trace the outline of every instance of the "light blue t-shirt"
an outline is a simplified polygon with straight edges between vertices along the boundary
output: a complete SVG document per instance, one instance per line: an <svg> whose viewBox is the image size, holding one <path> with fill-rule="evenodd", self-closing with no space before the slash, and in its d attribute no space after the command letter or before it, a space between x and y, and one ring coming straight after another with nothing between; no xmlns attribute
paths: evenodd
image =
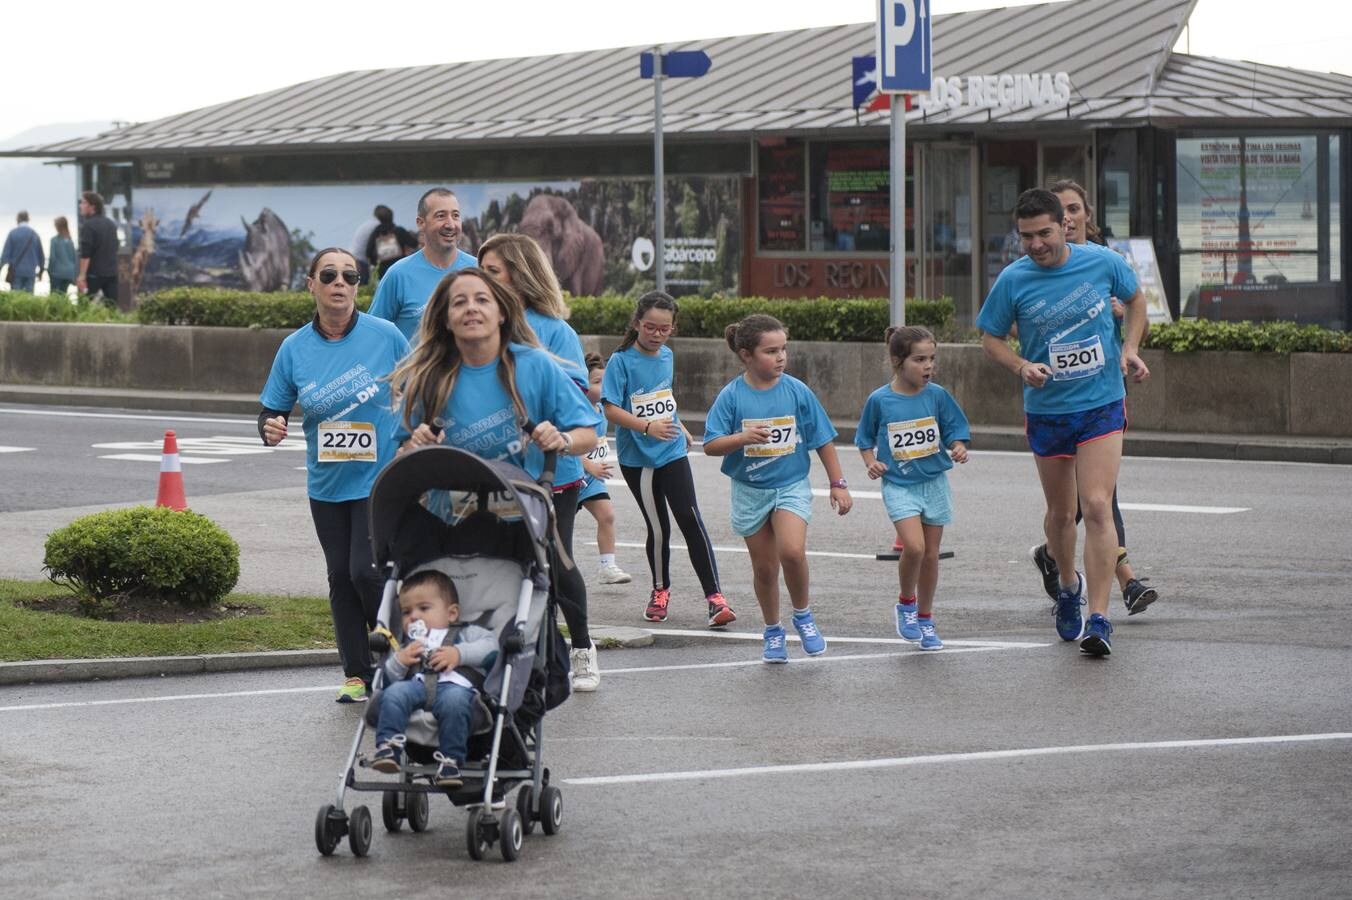
<svg viewBox="0 0 1352 900"><path fill-rule="evenodd" d="M883 480L899 485L919 484L934 478L954 466L947 449L954 441L970 442L970 430L967 418L957 403L944 388L931 382L915 395L904 395L893 390L890 383L877 388L865 401L855 433L855 445L861 449L873 449L877 459L888 464Z"/></svg>
<svg viewBox="0 0 1352 900"><path fill-rule="evenodd" d="M542 346L557 357L556 362L563 367L566 373L585 391L589 386L589 379L586 367L584 350L578 335L566 321L543 314L535 310L526 308L526 319L536 334Z"/></svg>
<svg viewBox="0 0 1352 900"><path fill-rule="evenodd" d="M1024 409L1031 414L1055 414L1083 412L1121 399L1126 395L1120 369L1121 348L1115 337L1116 326L1111 307L1112 296L1130 303L1138 288L1136 276L1124 259L1115 253L1068 243L1070 254L1066 262L1055 268L1043 268L1026 255L1003 269L980 311L976 324L981 331L1003 339L1016 322L1023 358L1049 366L1054 374L1041 389L1024 385Z"/></svg>
<svg viewBox="0 0 1352 900"><path fill-rule="evenodd" d="M838 435L818 399L804 383L785 373L774 386L766 389L754 389L741 377L736 378L721 390L706 417L704 443L743 431L745 420L764 419L772 434L770 443L737 449L723 458L721 471L735 480L761 488L781 488L798 482L807 476L811 461L809 453L832 441Z"/></svg>
<svg viewBox="0 0 1352 900"><path fill-rule="evenodd" d="M299 399L302 412L306 448L308 496L319 501L340 502L367 498L379 470L394 457L398 444L392 439L396 420L392 408L389 385L383 381L408 352L408 343L392 323L359 312L357 323L347 335L336 341L325 340L309 323L288 336L280 347L259 400L265 408L290 411Z"/></svg>
<svg viewBox="0 0 1352 900"><path fill-rule="evenodd" d="M489 460L506 460L524 468L532 477L539 477L543 467L543 455L534 441L527 445L523 455L523 438L511 399L498 376L499 361L480 366L461 366L451 395L441 415L445 444L457 447ZM549 421L562 431L597 425L598 415L585 396L544 350L513 343L509 347L514 356L516 385L528 417L536 424ZM582 479L581 463L576 456L560 454L557 459L556 484L564 484ZM400 417L394 436L397 445L406 440L410 433Z"/></svg>
<svg viewBox="0 0 1352 900"><path fill-rule="evenodd" d="M674 371L673 352L664 344L657 355L649 356L634 346L610 356L602 383L602 400L645 419L671 418L678 426L674 435L666 441L625 428L616 428L617 455L621 466L659 468L687 455L685 435L679 427L679 412L676 407L673 383Z"/></svg>
<svg viewBox="0 0 1352 900"><path fill-rule="evenodd" d="M459 249L450 267L444 269L433 265L422 251L404 257L393 263L379 282L369 312L373 315L393 322L409 342L415 342L424 310L437 285L446 274L478 264L474 256Z"/></svg>

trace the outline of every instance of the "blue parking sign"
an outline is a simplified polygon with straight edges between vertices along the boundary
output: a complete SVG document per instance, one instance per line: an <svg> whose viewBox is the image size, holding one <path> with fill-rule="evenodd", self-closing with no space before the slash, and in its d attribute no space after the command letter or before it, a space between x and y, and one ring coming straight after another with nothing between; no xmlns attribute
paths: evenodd
<svg viewBox="0 0 1352 900"><path fill-rule="evenodd" d="M928 92L931 88L931 41L929 0L879 0L877 36L879 68L878 75L878 90L891 93L914 92Z"/></svg>

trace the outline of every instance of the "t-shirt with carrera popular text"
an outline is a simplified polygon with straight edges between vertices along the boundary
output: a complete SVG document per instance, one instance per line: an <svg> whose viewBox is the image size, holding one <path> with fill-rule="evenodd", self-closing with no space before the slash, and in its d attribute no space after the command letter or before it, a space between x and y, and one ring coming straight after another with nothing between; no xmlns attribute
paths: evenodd
<svg viewBox="0 0 1352 900"><path fill-rule="evenodd" d="M873 391L865 401L855 433L855 444L860 449L873 449L877 459L887 464L884 480L899 485L919 484L937 477L954 466L947 449L955 441L970 442L970 430L967 418L957 403L944 388L931 382L914 395L900 394L888 383Z"/></svg>
<svg viewBox="0 0 1352 900"><path fill-rule="evenodd" d="M620 464L627 467L658 468L686 456L687 450L684 432L679 428L680 419L674 395L674 357L670 348L663 345L656 355L650 356L634 346L612 354L608 361L602 383L602 401L616 406L644 419L671 419L678 427L671 438L664 440L625 428L617 428L616 447Z"/></svg>
<svg viewBox="0 0 1352 900"><path fill-rule="evenodd" d="M1036 414L1059 414L1086 411L1121 399L1126 395L1120 372L1121 347L1115 337L1116 328L1111 306L1113 296L1129 304L1138 290L1137 277L1123 258L1116 253L1068 243L1069 257L1059 267L1042 267L1026 255L1007 266L998 277L977 318L977 328L1000 339L1017 323L1022 357L1049 366L1053 375L1041 389L1024 385L1024 411Z"/></svg>
<svg viewBox="0 0 1352 900"><path fill-rule="evenodd" d="M409 351L407 342L395 326L386 321L359 312L356 324L339 340L326 340L310 322L287 337L279 349L259 399L264 408L289 411L298 401L303 414L303 429L306 441L307 489L310 498L330 502L341 502L367 498L379 470L394 457L398 444L392 439L396 418L392 410L390 387L384 380Z"/></svg>
<svg viewBox="0 0 1352 900"><path fill-rule="evenodd" d="M395 262L380 279L369 311L371 315L393 322L409 342L416 342L423 312L431 296L441 279L451 272L477 265L475 257L460 249L448 268L434 266L427 258L424 251L420 250Z"/></svg>
<svg viewBox="0 0 1352 900"><path fill-rule="evenodd" d="M720 471L735 480L761 488L781 488L801 481L808 473L811 461L809 453L832 441L837 434L819 400L803 382L786 373L770 388L756 389L739 376L722 389L706 415L704 441L706 445L717 438L736 434L755 424L770 428L771 440L765 444L742 447L724 456Z"/></svg>

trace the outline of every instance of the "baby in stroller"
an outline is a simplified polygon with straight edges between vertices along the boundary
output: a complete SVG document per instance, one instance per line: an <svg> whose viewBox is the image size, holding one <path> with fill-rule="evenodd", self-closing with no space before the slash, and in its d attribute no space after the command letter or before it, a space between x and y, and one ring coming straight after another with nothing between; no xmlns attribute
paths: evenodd
<svg viewBox="0 0 1352 900"><path fill-rule="evenodd" d="M428 709L436 719L439 747L433 758L439 764L432 782L443 789L462 786L460 767L465 761L477 691L472 682L456 668L465 667L478 671L480 684L497 657L498 643L494 632L474 624L459 624L459 598L452 580L440 571L424 570L407 577L401 584L398 599L407 642L387 657L384 668L386 684L380 701L375 750L369 762L370 769L387 773L400 773L405 739L404 732L415 709ZM435 675L435 682L428 684L426 679Z"/></svg>

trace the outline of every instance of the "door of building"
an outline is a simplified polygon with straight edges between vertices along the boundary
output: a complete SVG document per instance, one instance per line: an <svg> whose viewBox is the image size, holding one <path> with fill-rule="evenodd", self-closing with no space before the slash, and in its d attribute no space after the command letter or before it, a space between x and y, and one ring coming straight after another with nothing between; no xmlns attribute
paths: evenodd
<svg viewBox="0 0 1352 900"><path fill-rule="evenodd" d="M926 144L923 158L922 227L916 231L923 244L921 256L923 263L921 294L929 298L949 297L954 301L956 318L965 324L974 321L978 302L975 256L977 252L975 187L976 179L976 149L969 145Z"/></svg>

